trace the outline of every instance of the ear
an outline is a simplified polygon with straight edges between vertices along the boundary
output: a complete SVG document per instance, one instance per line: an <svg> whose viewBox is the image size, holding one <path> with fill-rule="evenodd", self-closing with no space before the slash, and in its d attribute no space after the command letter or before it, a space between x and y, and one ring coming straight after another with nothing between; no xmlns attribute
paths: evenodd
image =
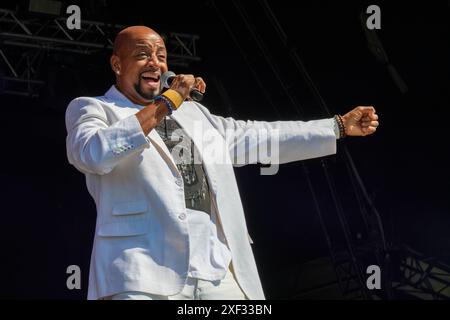
<svg viewBox="0 0 450 320"><path fill-rule="evenodd" d="M120 58L116 55L113 54L110 59L110 61L111 67L113 71L116 75L120 75L121 69Z"/></svg>

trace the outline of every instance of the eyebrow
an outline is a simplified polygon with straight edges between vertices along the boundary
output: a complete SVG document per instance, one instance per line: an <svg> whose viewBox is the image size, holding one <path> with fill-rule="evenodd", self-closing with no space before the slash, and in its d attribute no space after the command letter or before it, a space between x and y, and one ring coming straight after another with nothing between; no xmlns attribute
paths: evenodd
<svg viewBox="0 0 450 320"><path fill-rule="evenodd" d="M150 49L154 49L148 44L136 44L135 50L137 49L141 49L143 47ZM166 51L166 48L163 46L157 46L156 51Z"/></svg>

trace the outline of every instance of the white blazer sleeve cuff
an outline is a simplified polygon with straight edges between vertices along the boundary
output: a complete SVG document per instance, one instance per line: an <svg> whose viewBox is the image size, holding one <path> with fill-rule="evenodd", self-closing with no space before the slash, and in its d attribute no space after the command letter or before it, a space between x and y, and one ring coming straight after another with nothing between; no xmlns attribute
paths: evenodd
<svg viewBox="0 0 450 320"><path fill-rule="evenodd" d="M136 115L131 116L117 122L110 127L109 130L104 130L101 134L103 139L110 145L111 151L116 157L121 157L134 152L143 150L145 148L149 148L150 144L149 140L144 134Z"/></svg>

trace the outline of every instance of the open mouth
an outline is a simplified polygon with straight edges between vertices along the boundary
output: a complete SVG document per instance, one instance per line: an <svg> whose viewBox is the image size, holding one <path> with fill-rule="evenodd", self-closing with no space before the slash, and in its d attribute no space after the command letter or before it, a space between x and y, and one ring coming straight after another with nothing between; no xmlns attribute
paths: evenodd
<svg viewBox="0 0 450 320"><path fill-rule="evenodd" d="M141 77L145 82L150 83L158 83L160 79L160 75L152 72L145 72L141 74Z"/></svg>

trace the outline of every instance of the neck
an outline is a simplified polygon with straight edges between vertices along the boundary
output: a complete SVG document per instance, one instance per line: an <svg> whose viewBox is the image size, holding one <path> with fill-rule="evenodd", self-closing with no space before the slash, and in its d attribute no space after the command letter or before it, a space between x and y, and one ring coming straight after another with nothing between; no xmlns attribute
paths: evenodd
<svg viewBox="0 0 450 320"><path fill-rule="evenodd" d="M116 82L115 86L117 90L121 93L128 99L135 104L142 105L140 106L145 106L151 103L153 101L151 100L147 101L140 98L135 97L131 94L129 94L124 90L122 88L119 82Z"/></svg>

